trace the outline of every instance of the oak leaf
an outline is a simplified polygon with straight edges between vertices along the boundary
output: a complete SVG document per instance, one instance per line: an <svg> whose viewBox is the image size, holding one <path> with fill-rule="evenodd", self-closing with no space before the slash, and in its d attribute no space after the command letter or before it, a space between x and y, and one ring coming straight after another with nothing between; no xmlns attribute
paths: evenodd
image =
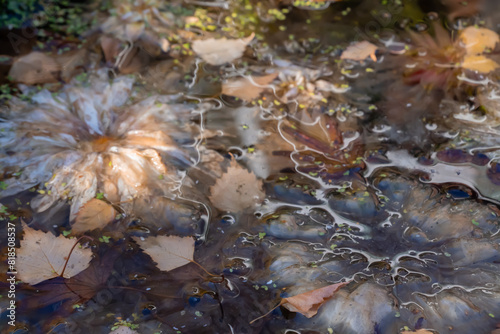
<svg viewBox="0 0 500 334"><path fill-rule="evenodd" d="M92 251L89 249L83 249L75 246L76 239L68 239L61 235L56 238L53 234L35 230L29 227L23 222L24 237L20 243L20 247L17 251L17 270L20 278L23 282L34 285L41 282L61 275L65 278L73 277L88 267L92 257Z"/></svg>
<svg viewBox="0 0 500 334"><path fill-rule="evenodd" d="M306 292L295 296L282 299L280 305L286 308L292 312L298 312L302 314L308 318L310 318L317 314L319 308L328 300L342 287L348 284L350 282L342 282Z"/></svg>
<svg viewBox="0 0 500 334"><path fill-rule="evenodd" d="M462 44L467 54L472 55L476 55L484 53L488 49L493 49L500 40L499 35L495 32L491 30L484 28L469 27L460 32L459 40Z"/></svg>
<svg viewBox="0 0 500 334"><path fill-rule="evenodd" d="M72 232L78 234L93 230L98 228L101 229L109 223L114 220L117 213L113 207L109 204L101 200L93 198L81 207L76 216L75 221L72 227Z"/></svg>
<svg viewBox="0 0 500 334"><path fill-rule="evenodd" d="M193 42L192 47L193 51L205 61L212 65L221 65L241 57L246 47L254 38L253 32L249 37L241 39L225 39L227 38L216 39L212 38L204 40L197 40Z"/></svg>
<svg viewBox="0 0 500 334"><path fill-rule="evenodd" d="M253 206L264 199L265 195L262 189L262 181L257 179L257 177L252 173L243 168L234 160L232 160L227 172L222 175L210 189L210 199L214 205L221 210L237 212Z"/></svg>
<svg viewBox="0 0 500 334"><path fill-rule="evenodd" d="M246 101L249 101L259 97L260 93L266 88L265 86L269 84L277 77L278 73L273 73L267 75L258 77L254 76L245 77L227 81L222 84L222 94L236 97Z"/></svg>
<svg viewBox="0 0 500 334"><path fill-rule="evenodd" d="M378 61L377 60L375 53L378 48L377 46L369 42L365 41L360 41L362 42L357 42L349 46L343 51L341 55L341 59L348 59L358 61L362 61L369 57L374 61Z"/></svg>
<svg viewBox="0 0 500 334"><path fill-rule="evenodd" d="M156 237L150 237L146 238L134 237L133 238L144 251L147 254L151 257L153 261L157 263L158 268L163 271L169 271L187 264L193 261L194 247L195 240L191 237L167 236L158 236Z"/></svg>

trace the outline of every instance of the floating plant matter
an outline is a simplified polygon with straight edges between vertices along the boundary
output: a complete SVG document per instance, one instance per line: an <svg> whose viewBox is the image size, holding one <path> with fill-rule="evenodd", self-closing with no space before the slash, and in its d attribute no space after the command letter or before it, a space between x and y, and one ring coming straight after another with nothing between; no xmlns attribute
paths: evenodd
<svg viewBox="0 0 500 334"><path fill-rule="evenodd" d="M5 180L6 189L0 194L4 197L38 186L39 195L30 204L38 211L46 210L59 200L71 199L71 220L75 217L81 206L101 192L110 202L127 202L137 197L160 196L174 197L178 190L183 176L177 167L191 164L189 154L180 147L193 141L190 137L191 130L188 121L195 109L188 105L172 104L175 97L152 96L136 103L131 103L133 79L123 76L108 82L106 72L101 72L86 83L66 85L59 94L52 94L45 89L33 96L33 104L15 100L16 107L8 111L0 124L2 131L0 138L2 167L9 177Z"/></svg>

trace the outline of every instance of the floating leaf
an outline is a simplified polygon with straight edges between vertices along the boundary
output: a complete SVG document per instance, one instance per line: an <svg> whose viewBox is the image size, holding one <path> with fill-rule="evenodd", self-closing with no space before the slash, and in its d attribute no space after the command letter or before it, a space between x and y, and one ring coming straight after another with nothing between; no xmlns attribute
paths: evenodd
<svg viewBox="0 0 500 334"><path fill-rule="evenodd" d="M223 174L210 189L211 194L209 198L216 207L222 210L236 212L253 206L264 199L265 195L262 189L262 181L258 180L254 174L241 167L236 161L232 160L231 164L226 173Z"/></svg>
<svg viewBox="0 0 500 334"><path fill-rule="evenodd" d="M426 329L419 329L415 331L404 331L400 334L433 334L433 332L425 330Z"/></svg>
<svg viewBox="0 0 500 334"><path fill-rule="evenodd" d="M159 236L155 237L150 237L146 238L132 237L144 251L147 254L156 262L159 269L165 271L169 271L187 264L192 261L193 261L194 247L195 240L191 237L165 236Z"/></svg>
<svg viewBox="0 0 500 334"><path fill-rule="evenodd" d="M242 39L225 39L227 38L216 39L198 40L193 42L192 47L193 51L205 61L212 65L221 65L241 57L247 45L251 42L254 37L253 32L249 37Z"/></svg>
<svg viewBox="0 0 500 334"><path fill-rule="evenodd" d="M127 24L125 28L125 34L128 39L133 42L137 40L141 35L144 31L146 25L142 22L135 22L133 23Z"/></svg>
<svg viewBox="0 0 500 334"><path fill-rule="evenodd" d="M466 55L461 65L462 68L483 73L488 73L495 70L499 67L499 64L492 60L482 55Z"/></svg>
<svg viewBox="0 0 500 334"><path fill-rule="evenodd" d="M110 334L138 334L138 332L134 330L133 331L130 327L124 326L119 326L119 327L109 333Z"/></svg>
<svg viewBox="0 0 500 334"><path fill-rule="evenodd" d="M93 230L98 228L101 229L114 219L117 213L111 205L101 200L94 198L87 202L78 212L75 219L75 222L72 227L72 231L77 234L82 233Z"/></svg>
<svg viewBox="0 0 500 334"><path fill-rule="evenodd" d="M467 54L472 55L476 55L481 54L488 49L493 49L500 40L499 35L495 32L491 30L484 28L469 27L465 29L460 33L459 41L464 44L463 45Z"/></svg>
<svg viewBox="0 0 500 334"><path fill-rule="evenodd" d="M366 41L358 42L351 45L346 48L341 55L341 59L348 59L358 61L362 61L369 57L374 61L378 61L377 60L375 53L378 48L377 46L371 43Z"/></svg>
<svg viewBox="0 0 500 334"><path fill-rule="evenodd" d="M222 88L222 94L223 94L240 98L240 99L248 101L257 98L260 94L265 88L264 86L268 85L270 83L277 77L278 73L273 73L264 76L256 77L246 77L233 80L223 83Z"/></svg>
<svg viewBox="0 0 500 334"><path fill-rule="evenodd" d="M333 297L334 293L338 291L342 287L348 284L350 282L342 282L317 289L300 294L295 296L282 299L280 305L286 308L292 312L298 312L309 318L315 315L324 302Z"/></svg>
<svg viewBox="0 0 500 334"><path fill-rule="evenodd" d="M56 238L53 234L35 230L29 227L23 222L24 237L20 243L20 247L17 251L17 268L19 277L22 281L33 285L52 278L59 276L64 272L63 277L68 278L72 277L79 273L88 267L92 257L92 251L89 249L83 249L75 246L76 239L68 239L61 235Z"/></svg>

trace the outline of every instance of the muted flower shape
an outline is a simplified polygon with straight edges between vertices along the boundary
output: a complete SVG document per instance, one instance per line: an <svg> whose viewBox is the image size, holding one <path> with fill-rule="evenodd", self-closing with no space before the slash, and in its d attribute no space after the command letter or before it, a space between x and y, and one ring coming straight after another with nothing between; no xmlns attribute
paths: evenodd
<svg viewBox="0 0 500 334"><path fill-rule="evenodd" d="M131 103L133 79L121 76L110 82L103 72L91 78L87 84L79 85L74 83L63 87L62 91L56 96L45 90L33 96L34 104L13 101L14 106L4 114L0 124L0 158L4 172L10 177L4 180L6 187L0 194L3 198L39 185L41 194L30 202L32 207L40 212L46 210L59 200L71 199L71 219L73 219L81 206L100 192L111 201L129 201L135 197L160 196L174 197L183 177L176 166L191 164L189 154L179 147L191 140L188 119L195 107L172 103L175 97L161 96L152 96L133 104Z"/></svg>

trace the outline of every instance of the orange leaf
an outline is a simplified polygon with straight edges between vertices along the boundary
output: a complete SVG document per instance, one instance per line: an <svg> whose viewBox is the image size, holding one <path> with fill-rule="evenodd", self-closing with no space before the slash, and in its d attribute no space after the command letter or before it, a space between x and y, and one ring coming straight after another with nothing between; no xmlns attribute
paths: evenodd
<svg viewBox="0 0 500 334"><path fill-rule="evenodd" d="M466 55L461 65L462 68L483 73L487 73L491 72L495 70L499 67L499 64L492 60L481 55Z"/></svg>
<svg viewBox="0 0 500 334"><path fill-rule="evenodd" d="M342 287L348 284L350 282L342 282L317 289L300 294L295 296L282 299L280 304L284 307L293 312L298 312L309 318L313 317L317 312L319 308L322 304L328 300L333 297L334 293L338 291Z"/></svg>
<svg viewBox="0 0 500 334"><path fill-rule="evenodd" d="M499 35L495 32L491 30L484 28L469 27L461 31L459 39L463 45L467 54L472 55L477 54L481 54L488 49L493 49L500 40Z"/></svg>
<svg viewBox="0 0 500 334"><path fill-rule="evenodd" d="M222 88L222 94L237 97L243 100L248 101L257 98L260 94L265 88L264 86L268 85L270 83L277 77L278 73L274 73L263 76L255 77L246 77L233 80L223 83Z"/></svg>
<svg viewBox="0 0 500 334"><path fill-rule="evenodd" d="M377 46L371 43L366 41L358 42L351 45L346 48L341 55L341 59L348 59L358 61L362 61L369 57L374 61L378 61L377 60L375 53L377 49Z"/></svg>

